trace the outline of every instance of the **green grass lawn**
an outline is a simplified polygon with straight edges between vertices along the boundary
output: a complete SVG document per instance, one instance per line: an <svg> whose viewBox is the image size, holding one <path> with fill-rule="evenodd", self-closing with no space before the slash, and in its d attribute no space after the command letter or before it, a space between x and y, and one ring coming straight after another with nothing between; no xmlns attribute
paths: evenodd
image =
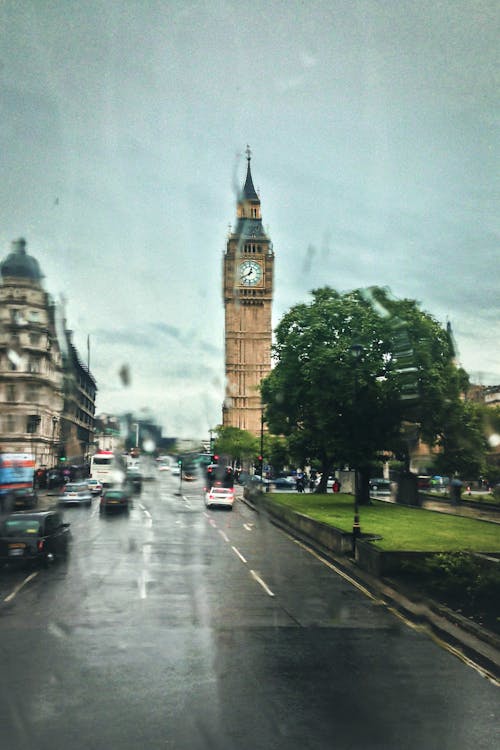
<svg viewBox="0 0 500 750"><path fill-rule="evenodd" d="M371 506L360 506L360 521L362 533L378 535L383 538L373 543L382 550L417 551L463 551L500 552L500 525L487 522L373 500ZM329 495L272 493L272 501L288 506L301 513L345 531L351 531L353 522L353 496L348 494Z"/></svg>

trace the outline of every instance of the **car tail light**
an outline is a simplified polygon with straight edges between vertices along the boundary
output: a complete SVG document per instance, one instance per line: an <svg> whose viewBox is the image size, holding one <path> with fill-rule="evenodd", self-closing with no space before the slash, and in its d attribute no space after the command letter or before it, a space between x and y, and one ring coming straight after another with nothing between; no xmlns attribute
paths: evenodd
<svg viewBox="0 0 500 750"><path fill-rule="evenodd" d="M38 551L42 551L44 546L44 539L40 539L37 545Z"/></svg>

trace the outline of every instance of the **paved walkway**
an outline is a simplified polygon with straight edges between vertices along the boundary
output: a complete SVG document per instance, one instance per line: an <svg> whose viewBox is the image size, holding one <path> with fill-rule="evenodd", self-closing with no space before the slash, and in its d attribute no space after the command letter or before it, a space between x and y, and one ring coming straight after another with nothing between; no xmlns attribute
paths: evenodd
<svg viewBox="0 0 500 750"><path fill-rule="evenodd" d="M454 505L445 501L433 500L426 499L422 503L421 507L425 509L439 512L482 520L500 524L500 509L496 509L474 508L467 504L462 504Z"/></svg>
<svg viewBox="0 0 500 750"><path fill-rule="evenodd" d="M455 505L445 499L441 500L438 498L433 499L424 498L418 507L432 511L476 519L490 522L500 524L500 507L485 508L483 507L474 507L466 502ZM394 498L388 495L372 495L373 498L385 502L395 503Z"/></svg>

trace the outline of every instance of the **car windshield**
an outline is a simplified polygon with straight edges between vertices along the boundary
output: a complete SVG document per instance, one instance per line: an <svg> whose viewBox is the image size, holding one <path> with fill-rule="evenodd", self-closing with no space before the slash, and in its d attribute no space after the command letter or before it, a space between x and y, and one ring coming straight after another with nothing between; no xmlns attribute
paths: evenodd
<svg viewBox="0 0 500 750"><path fill-rule="evenodd" d="M5 521L3 527L5 537L33 536L38 535L40 528L39 520L27 518L10 518Z"/></svg>
<svg viewBox="0 0 500 750"><path fill-rule="evenodd" d="M437 643L445 632L438 622L407 631L406 617L423 622L431 607L389 602L397 574L431 587L461 612L450 633L472 614L457 597L460 588L475 616L500 639L500 487L500 461L499 64L500 0L0 0L0 469L8 454L24 456L0 487L0 526L8 517L30 515L41 524L25 521L24 538L0 545L1 750L44 748L76 750L326 750L492 750L485 736L500 713L489 694L490 644L467 680L469 646L446 655ZM5 604L24 578L12 568L47 538L46 565ZM481 521L477 540L466 525L478 514L496 515L497 523ZM48 560L61 537L72 538L69 554ZM51 526L54 512L70 527Z"/></svg>

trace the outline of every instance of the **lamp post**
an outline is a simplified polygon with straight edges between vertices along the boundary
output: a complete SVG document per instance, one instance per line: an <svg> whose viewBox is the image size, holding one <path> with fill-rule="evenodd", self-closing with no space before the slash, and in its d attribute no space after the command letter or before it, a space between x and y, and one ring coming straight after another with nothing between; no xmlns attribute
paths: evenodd
<svg viewBox="0 0 500 750"><path fill-rule="evenodd" d="M361 344L353 344L350 348L352 354L354 366L354 384L353 399L354 427L353 432L355 447L354 486L354 514L352 534L352 552L354 558L355 556L357 539L361 533L359 514L358 483L358 459L357 452L358 426L357 403L358 377L357 367L363 352L363 348Z"/></svg>
<svg viewBox="0 0 500 750"><path fill-rule="evenodd" d="M53 462L53 466L57 466L56 455L56 450L55 433L55 429L58 422L58 418L54 415L52 417L52 446Z"/></svg>
<svg viewBox="0 0 500 750"><path fill-rule="evenodd" d="M264 412L262 407L261 409L261 417L260 440L260 444L259 467L259 471L261 479L263 479L263 460L264 438Z"/></svg>
<svg viewBox="0 0 500 750"><path fill-rule="evenodd" d="M139 444L139 423L137 422L132 425L135 429L135 447L137 448Z"/></svg>

